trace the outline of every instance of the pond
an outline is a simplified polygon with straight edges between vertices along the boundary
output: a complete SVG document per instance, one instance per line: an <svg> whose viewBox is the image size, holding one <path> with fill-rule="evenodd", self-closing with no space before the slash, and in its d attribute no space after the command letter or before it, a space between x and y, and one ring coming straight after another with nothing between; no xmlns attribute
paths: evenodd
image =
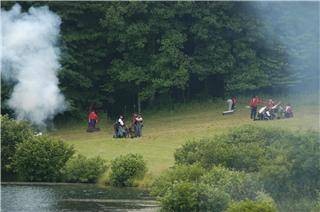
<svg viewBox="0 0 320 212"><path fill-rule="evenodd" d="M117 188L109 187L105 188L94 185L81 185L83 184L69 185L64 184L62 185L57 184L41 185L31 185L9 184L1 184L1 211L8 212L22 211L26 212L49 211L63 211L67 212L72 211L151 211L159 211L159 207L154 199L150 197L146 190L135 188Z"/></svg>

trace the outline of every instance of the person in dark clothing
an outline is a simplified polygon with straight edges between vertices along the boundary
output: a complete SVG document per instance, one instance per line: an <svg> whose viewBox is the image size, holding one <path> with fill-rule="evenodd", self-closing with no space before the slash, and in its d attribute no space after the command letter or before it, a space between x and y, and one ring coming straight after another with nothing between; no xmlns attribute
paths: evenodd
<svg viewBox="0 0 320 212"><path fill-rule="evenodd" d="M235 108L235 106L237 102L237 97L233 96L231 99L232 101L232 105L231 110L234 110Z"/></svg>
<svg viewBox="0 0 320 212"><path fill-rule="evenodd" d="M140 115L134 114L133 119L134 130L135 132L135 137L141 137L142 132L143 120L142 116L139 114Z"/></svg>

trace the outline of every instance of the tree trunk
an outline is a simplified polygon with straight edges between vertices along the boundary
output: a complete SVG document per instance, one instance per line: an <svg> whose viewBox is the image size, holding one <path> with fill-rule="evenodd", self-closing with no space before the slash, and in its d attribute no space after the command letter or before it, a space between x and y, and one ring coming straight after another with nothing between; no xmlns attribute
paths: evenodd
<svg viewBox="0 0 320 212"><path fill-rule="evenodd" d="M141 100L138 94L137 101L137 105L138 113L141 113Z"/></svg>

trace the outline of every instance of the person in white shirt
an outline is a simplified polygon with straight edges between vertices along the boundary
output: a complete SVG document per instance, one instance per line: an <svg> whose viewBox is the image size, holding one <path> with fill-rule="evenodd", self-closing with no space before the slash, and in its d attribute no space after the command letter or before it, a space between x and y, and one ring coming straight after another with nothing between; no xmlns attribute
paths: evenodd
<svg viewBox="0 0 320 212"><path fill-rule="evenodd" d="M116 137L121 138L121 137L125 137L126 136L125 132L126 133L124 121L124 117L121 115L120 115L118 120L117 122Z"/></svg>
<svg viewBox="0 0 320 212"><path fill-rule="evenodd" d="M120 125L120 126L124 126L123 118L124 117L120 115L119 119L118 120L118 121Z"/></svg>

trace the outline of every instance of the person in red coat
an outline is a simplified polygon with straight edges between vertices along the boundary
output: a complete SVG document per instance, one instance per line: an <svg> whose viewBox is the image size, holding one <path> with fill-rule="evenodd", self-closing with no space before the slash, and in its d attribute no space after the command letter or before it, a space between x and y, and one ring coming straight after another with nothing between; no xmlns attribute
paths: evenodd
<svg viewBox="0 0 320 212"><path fill-rule="evenodd" d="M89 128L95 128L96 124L98 121L98 117L95 111L94 110L90 112L88 119L89 124Z"/></svg>
<svg viewBox="0 0 320 212"><path fill-rule="evenodd" d="M238 97L234 96L230 99L232 100L232 105L231 110L234 110L235 108L235 106L237 102L237 98Z"/></svg>
<svg viewBox="0 0 320 212"><path fill-rule="evenodd" d="M257 107L259 103L260 105L261 101L258 96L253 96L250 102L251 112L250 118L254 120L256 120Z"/></svg>

